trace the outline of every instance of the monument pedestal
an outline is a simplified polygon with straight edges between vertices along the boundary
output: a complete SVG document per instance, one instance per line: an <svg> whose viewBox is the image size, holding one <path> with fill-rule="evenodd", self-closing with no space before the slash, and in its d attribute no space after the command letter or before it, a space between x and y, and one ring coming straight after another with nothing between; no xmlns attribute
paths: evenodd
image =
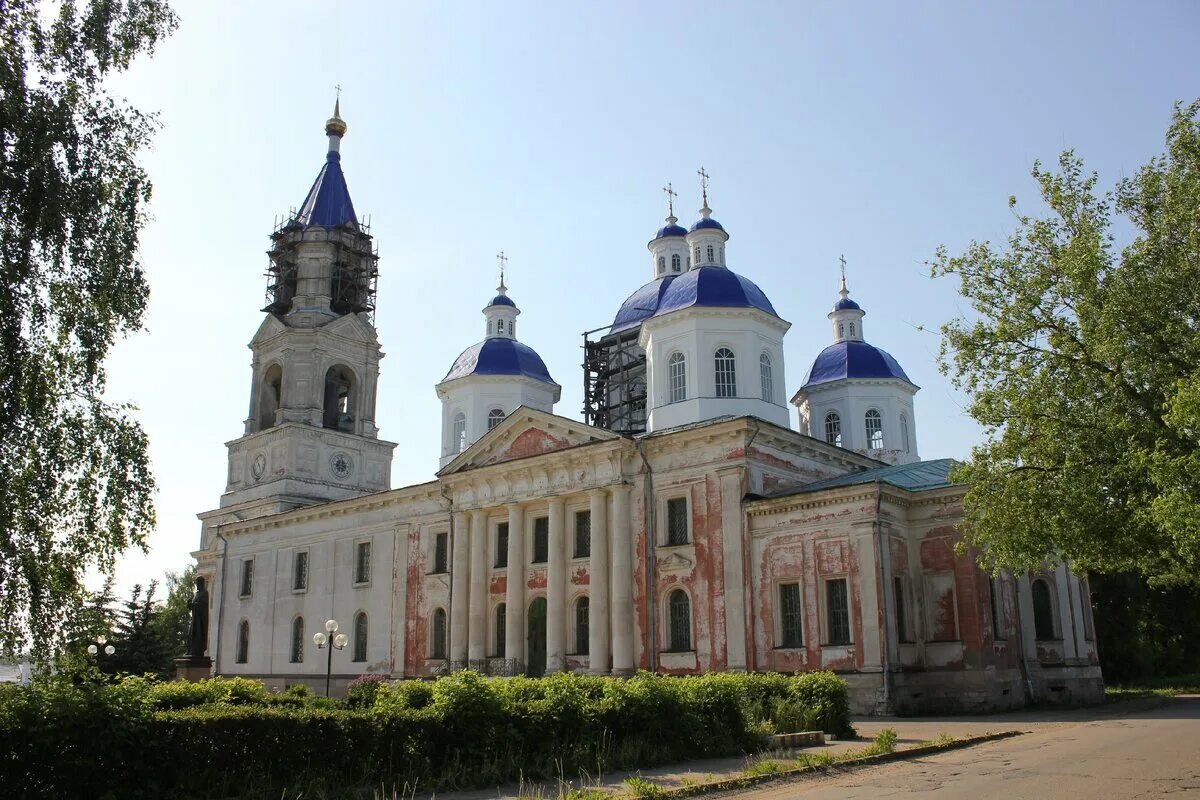
<svg viewBox="0 0 1200 800"><path fill-rule="evenodd" d="M194 682L212 677L212 659L206 656L184 656L174 659L174 680Z"/></svg>

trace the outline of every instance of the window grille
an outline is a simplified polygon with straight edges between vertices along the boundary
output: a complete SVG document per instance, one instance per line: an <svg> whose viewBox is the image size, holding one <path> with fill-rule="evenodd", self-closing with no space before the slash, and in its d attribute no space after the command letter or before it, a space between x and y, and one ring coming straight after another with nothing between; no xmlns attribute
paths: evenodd
<svg viewBox="0 0 1200 800"><path fill-rule="evenodd" d="M354 633L354 639L353 662L365 662L367 659L368 627L368 619L365 613L361 612L355 616Z"/></svg>
<svg viewBox="0 0 1200 800"><path fill-rule="evenodd" d="M849 607L848 602L847 582L844 578L826 581L828 643L832 645L850 645Z"/></svg>
<svg viewBox="0 0 1200 800"><path fill-rule="evenodd" d="M443 532L435 535L435 539L433 573L446 573L448 570L448 533Z"/></svg>
<svg viewBox="0 0 1200 800"><path fill-rule="evenodd" d="M827 443L837 446L842 446L842 438L840 420L840 416L835 412L829 412L825 418L825 439Z"/></svg>
<svg viewBox="0 0 1200 800"><path fill-rule="evenodd" d="M294 557L293 584L293 589L298 591L307 589L308 569L308 561L309 553L306 551L297 551Z"/></svg>
<svg viewBox="0 0 1200 800"><path fill-rule="evenodd" d="M736 397L737 393L736 384L736 369L734 353L729 348L719 348L715 354L715 373L716 397Z"/></svg>
<svg viewBox="0 0 1200 800"><path fill-rule="evenodd" d="M869 409L865 415L865 430L869 449L882 449L884 446L884 441L881 415L876 409Z"/></svg>
<svg viewBox="0 0 1200 800"><path fill-rule="evenodd" d="M506 416L502 409L497 408L491 410L488 415L487 428L490 431L502 422Z"/></svg>
<svg viewBox="0 0 1200 800"><path fill-rule="evenodd" d="M581 655L589 655L589 620L590 608L589 597L580 597L576 603L575 612L575 632L576 636L575 647L575 653Z"/></svg>
<svg viewBox="0 0 1200 800"><path fill-rule="evenodd" d="M496 539L496 549L494 561L494 566L498 568L506 568L508 564L509 526L507 522L503 522L498 524Z"/></svg>
<svg viewBox="0 0 1200 800"><path fill-rule="evenodd" d="M361 542L357 544L356 553L355 578L355 583L365 583L369 581L370 575L371 553L371 542Z"/></svg>
<svg viewBox="0 0 1200 800"><path fill-rule="evenodd" d="M670 643L669 650L673 652L684 652L692 650L691 637L690 610L690 602L686 593L682 590L676 590L671 593L668 604L670 621L669 629Z"/></svg>
<svg viewBox="0 0 1200 800"><path fill-rule="evenodd" d="M680 545L687 544L689 540L689 523L687 498L671 498L667 500L667 520L668 524L667 537L667 545Z"/></svg>
<svg viewBox="0 0 1200 800"><path fill-rule="evenodd" d="M797 648L803 646L803 630L800 583L796 583L780 584L780 604L781 638L780 646L786 648Z"/></svg>
<svg viewBox="0 0 1200 800"><path fill-rule="evenodd" d="M430 652L430 657L434 659L444 659L446 656L446 613L443 609L439 608L434 611L431 626L432 630Z"/></svg>
<svg viewBox="0 0 1200 800"><path fill-rule="evenodd" d="M495 646L494 653L496 657L505 657L506 637L506 604L502 603L497 606L495 614Z"/></svg>
<svg viewBox="0 0 1200 800"><path fill-rule="evenodd" d="M774 395L773 389L772 366L769 354L763 352L760 357L760 371L761 397L764 402L772 402Z"/></svg>
<svg viewBox="0 0 1200 800"><path fill-rule="evenodd" d="M293 622L291 634L291 648L290 663L303 663L304 625L303 617L296 617Z"/></svg>
<svg viewBox="0 0 1200 800"><path fill-rule="evenodd" d="M670 402L678 402L686 399L687 395L686 386L686 361L683 353L673 353L668 360L669 394Z"/></svg>
<svg viewBox="0 0 1200 800"><path fill-rule="evenodd" d="M243 619L239 626L235 661L240 664L244 664L248 662L249 637L250 635L249 622Z"/></svg>
<svg viewBox="0 0 1200 800"><path fill-rule="evenodd" d="M244 597L252 595L253 582L254 564L253 559L245 559L242 564L241 583L240 595Z"/></svg>
<svg viewBox="0 0 1200 800"><path fill-rule="evenodd" d="M574 558L590 557L591 533L590 523L591 519L590 510L576 511L575 518L574 543Z"/></svg>
<svg viewBox="0 0 1200 800"><path fill-rule="evenodd" d="M532 563L546 563L548 560L548 544L549 534L548 517L539 517L534 520L534 534Z"/></svg>

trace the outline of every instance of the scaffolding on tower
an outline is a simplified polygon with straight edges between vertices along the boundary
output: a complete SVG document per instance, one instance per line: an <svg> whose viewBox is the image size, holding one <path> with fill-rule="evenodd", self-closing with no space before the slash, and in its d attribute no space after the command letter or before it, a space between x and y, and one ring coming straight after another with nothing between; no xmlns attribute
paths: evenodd
<svg viewBox="0 0 1200 800"><path fill-rule="evenodd" d="M638 343L639 327L611 333L610 325L583 333L584 419L586 424L625 434L645 433L647 403L646 380L646 354ZM589 337L602 331L610 331L594 340Z"/></svg>
<svg viewBox="0 0 1200 800"><path fill-rule="evenodd" d="M330 228L301 224L292 213L277 221L271 235L272 245L268 252L267 284L263 311L282 316L289 312L298 289L299 273L299 249L302 244L325 242L332 247L332 268L328 290L331 308L336 314L367 313L373 325L378 275L378 251L372 240L369 221L357 224L350 223Z"/></svg>

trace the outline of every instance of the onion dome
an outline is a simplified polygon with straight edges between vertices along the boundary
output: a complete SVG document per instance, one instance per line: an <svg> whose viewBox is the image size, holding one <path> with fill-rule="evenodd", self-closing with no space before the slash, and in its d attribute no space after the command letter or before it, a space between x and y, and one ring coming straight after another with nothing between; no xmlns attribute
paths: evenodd
<svg viewBox="0 0 1200 800"><path fill-rule="evenodd" d="M725 267L715 266L702 266L677 276L665 289L654 313L655 317L690 307L755 308L778 319L778 315L764 292L753 282Z"/></svg>
<svg viewBox="0 0 1200 800"><path fill-rule="evenodd" d="M804 381L803 388L845 379L896 379L913 384L895 358L885 351L863 341L845 340L828 346L817 356Z"/></svg>
<svg viewBox="0 0 1200 800"><path fill-rule="evenodd" d="M716 220L706 215L692 225L690 232L709 229L725 232L723 226ZM704 208L702 212L707 211L711 213L710 209Z"/></svg>
<svg viewBox="0 0 1200 800"><path fill-rule="evenodd" d="M847 297L843 297L836 302L832 311L857 310L861 310L861 307L854 301Z"/></svg>
<svg viewBox="0 0 1200 800"><path fill-rule="evenodd" d="M671 237L684 237L688 232L688 230L677 224L677 218L672 215L666 219L667 224L656 232L653 241Z"/></svg>
<svg viewBox="0 0 1200 800"><path fill-rule="evenodd" d="M498 375L521 376L551 384L555 384L540 356L530 347L514 339L500 338L489 338L466 349L458 356L442 382L473 375Z"/></svg>

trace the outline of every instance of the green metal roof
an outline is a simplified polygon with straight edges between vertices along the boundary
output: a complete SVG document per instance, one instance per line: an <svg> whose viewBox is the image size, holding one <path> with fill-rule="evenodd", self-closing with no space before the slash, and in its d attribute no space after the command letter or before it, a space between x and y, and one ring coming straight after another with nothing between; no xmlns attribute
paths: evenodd
<svg viewBox="0 0 1200 800"><path fill-rule="evenodd" d="M954 485L948 478L950 471L959 464L953 459L946 458L884 467L853 473L815 482L798 489L772 496L782 496L812 492L821 490L880 482L910 491L918 491L948 487Z"/></svg>

